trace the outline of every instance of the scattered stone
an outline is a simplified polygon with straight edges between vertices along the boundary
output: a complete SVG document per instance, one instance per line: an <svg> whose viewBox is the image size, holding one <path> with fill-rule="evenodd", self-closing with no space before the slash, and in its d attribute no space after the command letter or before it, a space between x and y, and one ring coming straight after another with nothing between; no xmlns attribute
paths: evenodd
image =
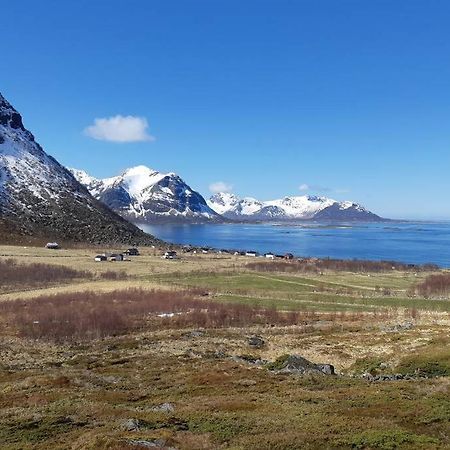
<svg viewBox="0 0 450 450"><path fill-rule="evenodd" d="M264 347L265 346L265 342L263 338L261 336L257 335L252 335L254 336L250 336L247 341L250 346L254 348L258 348L259 349Z"/></svg>
<svg viewBox="0 0 450 450"><path fill-rule="evenodd" d="M232 356L231 358L234 362L241 363L247 363L262 366L260 365L264 365L268 363L268 361L251 355L241 355L237 356Z"/></svg>
<svg viewBox="0 0 450 450"><path fill-rule="evenodd" d="M151 408L151 411L156 412L170 413L174 412L175 408L171 403L168 403L166 402Z"/></svg>
<svg viewBox="0 0 450 450"><path fill-rule="evenodd" d="M388 332L400 332L409 330L413 328L414 326L415 325L411 322L404 322L404 323L392 325L392 326L385 327L384 326L383 331Z"/></svg>
<svg viewBox="0 0 450 450"><path fill-rule="evenodd" d="M385 374L373 375L369 373L363 373L360 377L370 382L390 381L407 380L411 380L416 378L409 376L411 375L405 375L397 373L398 374Z"/></svg>
<svg viewBox="0 0 450 450"><path fill-rule="evenodd" d="M139 431L141 427L140 421L137 419L131 418L133 419L128 419L122 423L121 428L126 431L132 432Z"/></svg>
<svg viewBox="0 0 450 450"><path fill-rule="evenodd" d="M205 331L199 330L193 330L183 334L184 337L187 338L192 338L201 337L205 335Z"/></svg>
<svg viewBox="0 0 450 450"><path fill-rule="evenodd" d="M334 366L330 364L316 364L298 355L286 355L279 358L273 363L269 364L269 370L273 370L277 373L289 373L302 375L305 374L314 374L335 375Z"/></svg>

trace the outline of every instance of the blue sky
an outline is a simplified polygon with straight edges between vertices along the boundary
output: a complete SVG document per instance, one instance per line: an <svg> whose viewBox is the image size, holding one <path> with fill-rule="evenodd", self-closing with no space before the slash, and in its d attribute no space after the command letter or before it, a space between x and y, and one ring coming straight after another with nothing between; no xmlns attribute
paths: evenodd
<svg viewBox="0 0 450 450"><path fill-rule="evenodd" d="M112 176L129 166L144 164L159 170L178 172L192 187L209 196L209 185L220 181L233 187L235 194L267 199L308 193L358 201L381 215L399 218L450 218L450 26L450 2L444 0L371 0L316 0L312 1L262 0L132 0L122 1L78 0L73 2L27 1L3 3L1 10L0 90L23 115L25 124L47 151L67 166L81 168L98 177ZM97 120L119 116L145 118L148 124L138 142L114 142L92 138L84 130Z"/></svg>

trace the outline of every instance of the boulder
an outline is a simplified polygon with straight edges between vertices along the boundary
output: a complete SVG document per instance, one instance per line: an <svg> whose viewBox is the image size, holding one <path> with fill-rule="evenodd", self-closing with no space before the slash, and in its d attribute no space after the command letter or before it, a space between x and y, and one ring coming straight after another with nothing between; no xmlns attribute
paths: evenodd
<svg viewBox="0 0 450 450"><path fill-rule="evenodd" d="M314 374L335 375L334 366L330 364L316 364L299 355L286 355L279 358L273 363L269 365L269 369L273 370L278 373L290 373L303 375L304 374Z"/></svg>

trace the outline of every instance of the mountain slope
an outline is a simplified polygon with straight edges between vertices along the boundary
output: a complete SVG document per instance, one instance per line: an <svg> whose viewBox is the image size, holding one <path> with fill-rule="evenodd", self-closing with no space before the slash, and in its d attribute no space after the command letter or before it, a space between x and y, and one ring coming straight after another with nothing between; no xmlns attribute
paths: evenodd
<svg viewBox="0 0 450 450"><path fill-rule="evenodd" d="M37 235L50 239L58 239L96 243L108 243L119 242L133 244L150 244L156 241L153 237L144 233L139 229L119 216L92 197L85 187L79 183L67 169L46 153L35 140L31 132L25 129L20 115L0 93L0 217L10 230L14 229L18 234Z"/></svg>
<svg viewBox="0 0 450 450"><path fill-rule="evenodd" d="M119 176L103 179L97 179L80 170L70 169L77 180L84 184L93 196L127 219L137 222L165 222L174 221L195 223L202 222L217 222L223 220L220 215L211 209L201 195L190 188L180 177L173 173L164 174L144 166L137 166L126 170Z"/></svg>
<svg viewBox="0 0 450 450"><path fill-rule="evenodd" d="M367 210L360 205L352 202L339 202L325 197L309 196L286 197L281 199L263 202L250 198L245 198L241 199L233 194L227 193L218 193L211 197L207 202L210 207L225 217L234 220L261 221L304 220L349 220L372 221L381 220L380 217Z"/></svg>

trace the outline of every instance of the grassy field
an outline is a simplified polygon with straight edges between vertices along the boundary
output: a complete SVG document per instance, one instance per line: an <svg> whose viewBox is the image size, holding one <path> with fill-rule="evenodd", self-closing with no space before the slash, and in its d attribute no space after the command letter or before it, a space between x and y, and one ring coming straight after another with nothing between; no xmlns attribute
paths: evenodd
<svg viewBox="0 0 450 450"><path fill-rule="evenodd" d="M135 449L156 448L197 449L450 449L450 298L445 295L427 298L413 294L415 286L424 281L431 273L395 270L381 273L356 273L329 271L308 274L264 273L248 269L249 258L224 255L183 255L177 260L161 260L161 249L147 248L129 261L96 263L92 257L97 253L122 249L79 248L53 251L40 248L0 246L0 263L12 259L19 272L1 287L0 304L0 449ZM272 370L277 359L296 354L316 363L333 364L337 375L281 373ZM43 271L42 264L70 269L55 271L54 277L30 277L30 266ZM250 337L259 336L263 342L260 346L251 345ZM398 379L381 381L383 375L401 374Z"/></svg>

